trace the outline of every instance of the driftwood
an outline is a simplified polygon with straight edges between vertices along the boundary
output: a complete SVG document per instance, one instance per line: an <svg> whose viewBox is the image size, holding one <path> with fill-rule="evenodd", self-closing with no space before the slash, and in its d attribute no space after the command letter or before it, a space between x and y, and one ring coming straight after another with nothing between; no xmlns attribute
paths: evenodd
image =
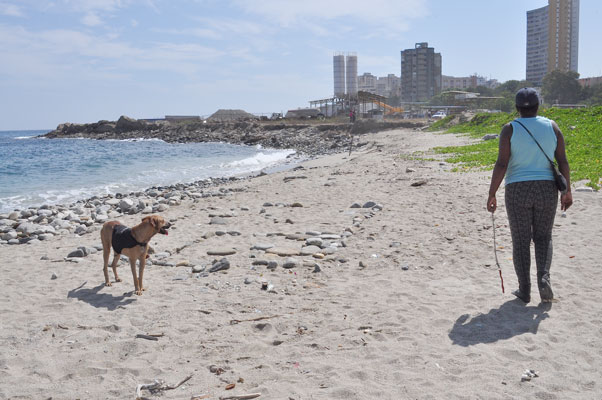
<svg viewBox="0 0 602 400"><path fill-rule="evenodd" d="M238 320L235 319L230 321L230 325L234 325L239 323L242 322L250 322L257 321L274 318L279 317L279 315L276 315L272 316L267 316L254 318L250 319Z"/></svg>
<svg viewBox="0 0 602 400"><path fill-rule="evenodd" d="M149 335L142 334L138 334L137 333L136 338L140 338L153 341L158 341L158 337Z"/></svg>
<svg viewBox="0 0 602 400"><path fill-rule="evenodd" d="M167 385L161 380L156 380L151 384L141 384L137 385L136 392L136 400L142 400L143 398L141 392L143 390L149 390L153 394L163 391L168 390L172 390L177 388L192 378L193 374L191 374L175 385Z"/></svg>
<svg viewBox="0 0 602 400"><path fill-rule="evenodd" d="M250 394L242 395L238 395L223 397L218 398L221 400L242 400L253 399L258 397L261 396L261 393L252 393Z"/></svg>

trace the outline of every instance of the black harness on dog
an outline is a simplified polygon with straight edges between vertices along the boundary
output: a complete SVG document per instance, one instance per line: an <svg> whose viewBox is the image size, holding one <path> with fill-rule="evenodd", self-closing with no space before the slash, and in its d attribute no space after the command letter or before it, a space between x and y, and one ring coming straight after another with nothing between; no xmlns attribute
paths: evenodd
<svg viewBox="0 0 602 400"><path fill-rule="evenodd" d="M146 246L148 243L140 243L134 238L132 234L131 229L123 225L117 225L113 227L112 240L112 246L116 253L120 254L124 248L132 248L136 246Z"/></svg>

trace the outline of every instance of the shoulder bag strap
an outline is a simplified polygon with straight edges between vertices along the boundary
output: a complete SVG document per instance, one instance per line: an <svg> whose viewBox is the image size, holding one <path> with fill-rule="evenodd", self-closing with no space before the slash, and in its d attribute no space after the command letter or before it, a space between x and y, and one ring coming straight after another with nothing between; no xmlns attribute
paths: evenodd
<svg viewBox="0 0 602 400"><path fill-rule="evenodd" d="M522 126L528 133L532 138L543 153L544 155L551 164L554 165L554 163L547 155L536 139L534 137L527 127L524 124L519 121L515 119L514 122L516 122Z"/></svg>

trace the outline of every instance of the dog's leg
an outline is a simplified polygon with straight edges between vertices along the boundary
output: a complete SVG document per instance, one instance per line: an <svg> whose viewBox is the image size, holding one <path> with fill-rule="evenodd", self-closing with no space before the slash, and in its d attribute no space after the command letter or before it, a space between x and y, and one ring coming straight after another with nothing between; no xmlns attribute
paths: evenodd
<svg viewBox="0 0 602 400"><path fill-rule="evenodd" d="M143 285L143 276L145 267L146 259L146 250L139 259L139 280L140 290L142 291L146 290Z"/></svg>
<svg viewBox="0 0 602 400"><path fill-rule="evenodd" d="M103 240L103 269L105 280L105 286L111 286L111 282L110 282L108 270L108 263L110 255L110 249L111 251L110 243L107 248L107 245L106 245Z"/></svg>
<svg viewBox="0 0 602 400"><path fill-rule="evenodd" d="M120 254L115 252L114 255L114 257L111 266L112 269L115 277L115 281L117 282L121 282L121 280L118 276L117 269L118 263L120 259L121 255Z"/></svg>
<svg viewBox="0 0 602 400"><path fill-rule="evenodd" d="M133 277L135 289L135 294L138 295L142 295L142 290L140 284L140 282L137 276L136 265L136 259L134 258L130 258L131 269Z"/></svg>

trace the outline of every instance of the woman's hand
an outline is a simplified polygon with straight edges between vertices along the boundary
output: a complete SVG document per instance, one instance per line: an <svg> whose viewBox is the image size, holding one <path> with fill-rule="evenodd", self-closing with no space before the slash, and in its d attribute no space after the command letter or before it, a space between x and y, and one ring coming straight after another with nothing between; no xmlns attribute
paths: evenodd
<svg viewBox="0 0 602 400"><path fill-rule="evenodd" d="M494 213L497 207L497 201L495 195L491 195L488 197L487 204L487 210L492 213Z"/></svg>
<svg viewBox="0 0 602 400"><path fill-rule="evenodd" d="M570 191L563 195L561 195L561 209L562 211L566 211L573 203L572 193Z"/></svg>

